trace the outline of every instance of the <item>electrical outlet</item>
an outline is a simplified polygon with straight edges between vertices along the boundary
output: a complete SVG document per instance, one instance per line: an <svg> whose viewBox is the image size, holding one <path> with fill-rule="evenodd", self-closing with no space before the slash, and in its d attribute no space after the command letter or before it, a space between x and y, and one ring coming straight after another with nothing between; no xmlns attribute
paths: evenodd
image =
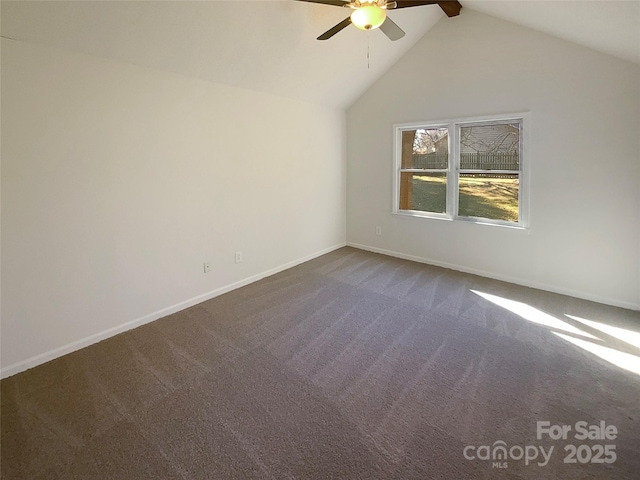
<svg viewBox="0 0 640 480"><path fill-rule="evenodd" d="M382 228L380 226L376 226L375 229L375 233L377 236L381 236L382 234Z"/></svg>
<svg viewBox="0 0 640 480"><path fill-rule="evenodd" d="M204 273L209 273L211 268L210 262L207 261L203 263L203 267Z"/></svg>
<svg viewBox="0 0 640 480"><path fill-rule="evenodd" d="M243 255L242 251L236 251L235 254L235 263L241 263L243 260Z"/></svg>

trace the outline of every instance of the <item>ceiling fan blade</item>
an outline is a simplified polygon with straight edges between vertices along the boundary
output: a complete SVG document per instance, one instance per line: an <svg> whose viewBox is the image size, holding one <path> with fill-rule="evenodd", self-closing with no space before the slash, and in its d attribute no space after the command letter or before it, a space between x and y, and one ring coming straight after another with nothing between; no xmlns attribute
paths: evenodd
<svg viewBox="0 0 640 480"><path fill-rule="evenodd" d="M438 4L448 17L459 16L462 5L457 1L439 1Z"/></svg>
<svg viewBox="0 0 640 480"><path fill-rule="evenodd" d="M317 38L317 40L326 40L330 38L351 24L351 18L347 16L347 18L324 33Z"/></svg>
<svg viewBox="0 0 640 480"><path fill-rule="evenodd" d="M447 0L443 1L433 0L396 0L396 9L403 8L414 7L418 6L427 5L438 4L448 17L451 17L459 15L462 5L456 0Z"/></svg>
<svg viewBox="0 0 640 480"><path fill-rule="evenodd" d="M344 6L350 3L349 1L341 0L297 0L300 1L312 3L322 4L336 6Z"/></svg>
<svg viewBox="0 0 640 480"><path fill-rule="evenodd" d="M394 22L387 16L385 20L379 28L390 40L395 41L405 36L405 32Z"/></svg>
<svg viewBox="0 0 640 480"><path fill-rule="evenodd" d="M435 4L439 3L438 0L396 0L396 9L400 8L404 8L420 6L427 5Z"/></svg>

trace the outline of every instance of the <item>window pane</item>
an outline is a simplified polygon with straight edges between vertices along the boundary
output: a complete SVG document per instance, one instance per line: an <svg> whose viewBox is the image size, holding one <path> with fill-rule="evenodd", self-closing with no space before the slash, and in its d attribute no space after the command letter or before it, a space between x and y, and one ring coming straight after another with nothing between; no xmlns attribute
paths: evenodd
<svg viewBox="0 0 640 480"><path fill-rule="evenodd" d="M400 210L415 210L436 213L446 213L446 185L447 173L435 173L427 172L421 173L401 172L400 197Z"/></svg>
<svg viewBox="0 0 640 480"><path fill-rule="evenodd" d="M459 181L459 203L458 210L460 216L476 217L514 222L518 222L518 200L519 174L460 174Z"/></svg>
<svg viewBox="0 0 640 480"><path fill-rule="evenodd" d="M449 152L448 143L448 128L420 128L412 130L406 130L402 132L402 163L401 167L404 169L448 169L448 156Z"/></svg>
<svg viewBox="0 0 640 480"><path fill-rule="evenodd" d="M477 125L461 127L460 132L460 169L499 170L519 170L520 124L517 122L505 124Z"/></svg>

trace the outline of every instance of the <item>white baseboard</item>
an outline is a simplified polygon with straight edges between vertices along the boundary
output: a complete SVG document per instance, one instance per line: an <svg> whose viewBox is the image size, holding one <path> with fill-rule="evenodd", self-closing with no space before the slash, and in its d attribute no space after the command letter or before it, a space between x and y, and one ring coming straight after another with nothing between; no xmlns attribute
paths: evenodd
<svg viewBox="0 0 640 480"><path fill-rule="evenodd" d="M565 288L558 286L500 274L467 267L460 265L417 256L357 243L351 242L347 242L347 246L353 247L363 250L436 266L493 279L537 289L600 303L632 310L640 310L640 304L636 304L612 298L598 296Z"/></svg>
<svg viewBox="0 0 640 480"><path fill-rule="evenodd" d="M192 298L119 325L49 351L12 364L0 370L0 378L5 378L42 364L64 355L75 351L113 336L172 314L249 284L288 269L345 246L347 242L343 242L257 274L251 276L244 279Z"/></svg>

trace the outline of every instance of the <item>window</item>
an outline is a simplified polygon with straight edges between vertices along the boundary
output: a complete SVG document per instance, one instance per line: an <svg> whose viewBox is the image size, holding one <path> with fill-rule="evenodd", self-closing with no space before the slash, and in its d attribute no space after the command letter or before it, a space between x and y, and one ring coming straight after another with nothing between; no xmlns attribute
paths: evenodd
<svg viewBox="0 0 640 480"><path fill-rule="evenodd" d="M526 226L524 175L523 141L526 115L512 116L406 125L395 126L396 160L394 198L394 212L416 216L463 220L510 226Z"/></svg>

